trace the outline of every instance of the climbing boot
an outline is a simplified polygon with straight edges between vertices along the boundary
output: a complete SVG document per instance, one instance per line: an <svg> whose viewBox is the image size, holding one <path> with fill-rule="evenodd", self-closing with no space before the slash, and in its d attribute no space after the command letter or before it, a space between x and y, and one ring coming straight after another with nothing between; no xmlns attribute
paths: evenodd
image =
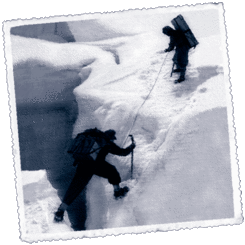
<svg viewBox="0 0 245 245"><path fill-rule="evenodd" d="M126 195L129 190L130 189L126 186L124 187L114 191L114 196L116 200L122 198Z"/></svg>
<svg viewBox="0 0 245 245"><path fill-rule="evenodd" d="M185 77L183 76L179 76L181 77L177 80L175 81L179 83L180 83L184 81L185 81Z"/></svg>
<svg viewBox="0 0 245 245"><path fill-rule="evenodd" d="M54 221L59 222L63 221L64 214L64 210L59 209L55 212Z"/></svg>
<svg viewBox="0 0 245 245"><path fill-rule="evenodd" d="M181 69L177 68L178 69L174 69L173 72L174 73L182 72L181 71Z"/></svg>

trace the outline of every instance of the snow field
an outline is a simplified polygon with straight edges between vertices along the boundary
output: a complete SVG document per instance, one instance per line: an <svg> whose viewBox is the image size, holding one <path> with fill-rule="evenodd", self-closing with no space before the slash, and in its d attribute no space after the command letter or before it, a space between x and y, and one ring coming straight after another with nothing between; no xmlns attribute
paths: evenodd
<svg viewBox="0 0 245 245"><path fill-rule="evenodd" d="M167 143L159 148L158 153L165 153L162 158L155 170L151 170L154 166L150 166L139 184L143 191L133 203L136 217L139 225L157 224L198 220L202 220L228 218L233 216L232 189L231 183L229 146L226 118L226 108L218 108L194 116L190 115L183 116L180 122L170 129L169 134L173 133L175 135L167 141L173 144ZM214 123L209 119L215 119Z"/></svg>

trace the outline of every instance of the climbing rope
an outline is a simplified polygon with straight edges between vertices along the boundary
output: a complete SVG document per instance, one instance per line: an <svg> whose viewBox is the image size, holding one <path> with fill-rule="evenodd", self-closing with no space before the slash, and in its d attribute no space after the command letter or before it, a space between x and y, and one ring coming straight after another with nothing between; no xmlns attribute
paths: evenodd
<svg viewBox="0 0 245 245"><path fill-rule="evenodd" d="M168 53L167 53L163 62L156 78L154 83L147 96L137 111L135 118L129 131L126 138L123 143L122 145L123 147L125 143L133 128L138 116L140 110L148 99L155 86L159 76L161 72L162 68L165 63L166 59L168 55Z"/></svg>

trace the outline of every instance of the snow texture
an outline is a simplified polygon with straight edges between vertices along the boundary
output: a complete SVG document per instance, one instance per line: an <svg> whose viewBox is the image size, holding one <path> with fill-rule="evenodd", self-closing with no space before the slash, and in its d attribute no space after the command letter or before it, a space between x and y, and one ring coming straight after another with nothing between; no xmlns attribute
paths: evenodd
<svg viewBox="0 0 245 245"><path fill-rule="evenodd" d="M218 36L212 36L208 41L212 43L212 53L214 57L208 65L203 58L203 64L192 65L193 60L200 57L209 44L206 40L200 39L200 43L207 44L199 47L190 54L190 63L187 74L187 81L177 85L173 82L175 78L169 78L172 62L172 54L168 55L159 51L161 47L156 45L147 57L145 52L143 62L136 60L137 67L134 74L129 77L124 74L129 69L114 69L117 76L121 73L121 79L113 83L111 73L98 84L98 92L91 89L97 104L101 99L101 104L96 105L90 99L89 104L90 110L80 114L76 124L75 131L80 131L88 126L88 118L95 115L94 125L103 130L114 128L117 132L119 145L122 145L128 133L133 134L137 143L137 147L134 152L134 180L130 181L130 156L126 158L112 157L107 158L119 169L124 181L123 185L129 185L131 190L126 198L121 201L114 201L112 188L106 181L95 176L89 185L87 191L89 214L86 224L87 229L93 229L145 225L228 218L233 217L233 209L228 130L224 79L220 60ZM88 80L74 91L79 98L87 97L90 91L81 90L88 84L92 87L93 80ZM158 76L157 82L150 96L142 108L138 109ZM116 92L124 85L125 89L115 96ZM129 97L129 92L138 90L138 93ZM137 119L133 127L131 127L137 114ZM85 100L81 104L84 109ZM144 36L144 42L148 36ZM95 105L91 111L91 105Z"/></svg>
<svg viewBox="0 0 245 245"><path fill-rule="evenodd" d="M26 221L25 228L27 234L42 233L47 233L68 232L73 230L70 227L70 223L66 213L62 224L58 224L53 221L54 212L55 212L60 203L56 190L52 187L47 178L46 171L44 170L37 171L22 171L22 178L24 198L25 215Z"/></svg>

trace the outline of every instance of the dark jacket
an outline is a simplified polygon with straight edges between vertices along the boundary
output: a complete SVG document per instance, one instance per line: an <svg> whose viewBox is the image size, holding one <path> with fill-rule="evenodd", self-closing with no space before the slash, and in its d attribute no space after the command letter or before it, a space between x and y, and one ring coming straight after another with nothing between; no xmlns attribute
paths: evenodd
<svg viewBox="0 0 245 245"><path fill-rule="evenodd" d="M97 162L101 162L105 161L106 156L110 153L114 155L122 156L126 156L130 154L135 147L135 146L136 145L132 144L126 148L125 149L121 148L115 144L115 143L111 141L110 143L102 148L99 153L96 160Z"/></svg>
<svg viewBox="0 0 245 245"><path fill-rule="evenodd" d="M182 31L175 30L171 29L173 30L169 30L167 34L166 33L164 33L170 37L170 41L168 49L166 51L170 52L171 51L175 48L175 54L173 58L174 63L179 64L185 66L188 64L188 54L190 47L187 39Z"/></svg>
<svg viewBox="0 0 245 245"><path fill-rule="evenodd" d="M96 159L96 162L101 162L105 161L106 156L110 153L115 155L122 156L126 156L131 153L134 148L135 148L135 144L132 144L128 147L124 149L119 147L113 142L109 139L108 139L104 133L96 128L94 129L89 129L83 132L83 135L88 135L93 137L96 138L96 142L100 145L104 145L99 151L98 155ZM93 162L94 162L93 158L89 155L82 155L78 153L73 153L73 157L75 160L73 164L73 166L75 166L80 163Z"/></svg>

